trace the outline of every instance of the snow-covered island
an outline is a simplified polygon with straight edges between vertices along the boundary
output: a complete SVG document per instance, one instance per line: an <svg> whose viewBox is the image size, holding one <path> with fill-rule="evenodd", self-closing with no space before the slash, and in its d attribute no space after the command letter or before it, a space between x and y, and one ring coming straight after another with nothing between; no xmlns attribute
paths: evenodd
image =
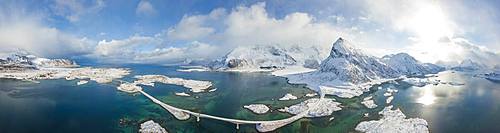
<svg viewBox="0 0 500 133"><path fill-rule="evenodd" d="M500 81L500 71L498 72L493 72L485 74L479 74L475 76L478 77L484 78L488 80L495 81Z"/></svg>
<svg viewBox="0 0 500 133"><path fill-rule="evenodd" d="M181 66L182 69L177 69L177 71L182 72L199 72L210 71L210 69L206 67L202 66Z"/></svg>
<svg viewBox="0 0 500 133"><path fill-rule="evenodd" d="M317 93L309 93L304 96L308 97L314 97L318 95Z"/></svg>
<svg viewBox="0 0 500 133"><path fill-rule="evenodd" d="M291 94L288 93L286 94L282 97L277 100L284 101L289 100L293 100L297 99L297 97Z"/></svg>
<svg viewBox="0 0 500 133"><path fill-rule="evenodd" d="M176 96L182 96L187 97L192 96L184 92L179 92L181 93L175 93Z"/></svg>
<svg viewBox="0 0 500 133"><path fill-rule="evenodd" d="M162 75L137 75L139 76L134 76L137 80L131 83L122 83L117 89L125 92L132 93L137 92L143 88L137 85L141 85L154 86L155 81L156 82L166 84L170 84L179 85L184 87L190 89L191 92L197 93L205 91L210 88L212 87L212 83L208 81L203 81L186 79L178 78L173 78ZM190 94L187 94L187 95L179 93L180 96L186 96Z"/></svg>
<svg viewBox="0 0 500 133"><path fill-rule="evenodd" d="M460 86L465 85L465 83L461 83L452 81L442 81L438 79L420 78L406 78L402 80L402 81L417 87L423 87L430 84L435 85L441 84L445 84L453 86Z"/></svg>
<svg viewBox="0 0 500 133"><path fill-rule="evenodd" d="M377 103L376 105L375 103L372 96L367 96L369 97L365 97L361 103L366 107L370 109L372 109L378 107Z"/></svg>
<svg viewBox="0 0 500 133"><path fill-rule="evenodd" d="M325 99L316 98L312 98L298 104L283 108L284 109L280 109L277 111L284 112L285 112L296 115L303 112L308 110L310 108L315 105L319 105L315 108L311 108L305 117L320 117L327 116L331 115L334 111L339 111L343 108L340 107L341 103L337 102L335 102L335 99L323 98Z"/></svg>
<svg viewBox="0 0 500 133"><path fill-rule="evenodd" d="M243 108L245 108L253 112L254 113L259 114L263 114L267 113L270 109L267 105L263 104L252 104L248 105L244 105Z"/></svg>
<svg viewBox="0 0 500 133"><path fill-rule="evenodd" d="M4 60L0 64L0 78L4 78L33 81L35 80L54 79L59 79L64 78L68 80L81 79L79 80L91 80L100 83L109 83L116 79L122 78L130 73L130 70L121 68L95 68L87 67L79 68L75 62L69 60L63 59L53 59L39 58L35 56L31 55L24 55L14 54ZM79 83L81 84L85 82L83 81Z"/></svg>
<svg viewBox="0 0 500 133"><path fill-rule="evenodd" d="M156 123L152 120L148 120L150 121L147 121L141 124L140 125L139 133L169 133L166 130L157 123Z"/></svg>
<svg viewBox="0 0 500 133"><path fill-rule="evenodd" d="M386 100L386 104L390 104L394 98L394 96L389 96Z"/></svg>
<svg viewBox="0 0 500 133"><path fill-rule="evenodd" d="M380 112L378 113L383 116L380 120L364 121L360 123L356 126L355 130L360 132L377 133L427 133L429 132L428 125L427 121L423 119L417 118L406 118L405 114L402 113L400 109L393 110L392 111L393 105L386 107Z"/></svg>
<svg viewBox="0 0 500 133"><path fill-rule="evenodd" d="M77 85L81 85L86 84L89 82L86 80L81 80L77 82Z"/></svg>

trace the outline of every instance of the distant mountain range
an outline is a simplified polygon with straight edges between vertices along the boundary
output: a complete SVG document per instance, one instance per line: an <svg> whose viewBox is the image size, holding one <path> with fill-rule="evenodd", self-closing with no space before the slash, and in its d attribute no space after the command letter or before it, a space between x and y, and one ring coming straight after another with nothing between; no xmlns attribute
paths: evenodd
<svg viewBox="0 0 500 133"><path fill-rule="evenodd" d="M233 50L221 58L211 62L207 66L214 70L246 70L253 71L275 69L284 68L292 66L300 66L308 68L318 68L321 61L324 58L325 54L322 54L320 49L314 46L308 47L289 47L285 48L276 46L272 46L256 45L258 46L246 47L239 47Z"/></svg>
<svg viewBox="0 0 500 133"><path fill-rule="evenodd" d="M337 79L343 81L348 81L354 83L360 83L382 78L391 78L398 77L402 75L422 75L439 72L444 70L444 68L430 63L421 63L411 56L405 53L389 55L379 58L365 54L362 50L357 48L349 42L342 38L334 42L331 50L329 56L322 56L320 49L313 47L309 47L303 48L297 47L290 49L273 46L240 47L235 49L222 58L209 63L207 66L215 70L232 70L236 69L249 70L272 69L278 70L296 66L317 69L316 73L323 73L320 75L329 75L327 79Z"/></svg>
<svg viewBox="0 0 500 133"><path fill-rule="evenodd" d="M74 61L66 59L50 59L37 57L33 55L27 54L13 53L15 54L11 54L7 57L2 59L0 59L0 70L22 70L29 69L50 68L59 68L70 67L74 67L79 66Z"/></svg>

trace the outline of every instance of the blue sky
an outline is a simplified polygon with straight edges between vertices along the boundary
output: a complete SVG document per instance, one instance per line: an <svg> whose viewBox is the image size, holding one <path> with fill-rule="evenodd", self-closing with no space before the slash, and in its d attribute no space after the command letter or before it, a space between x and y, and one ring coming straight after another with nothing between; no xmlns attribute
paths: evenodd
<svg viewBox="0 0 500 133"><path fill-rule="evenodd" d="M299 0L295 1L279 0L256 1L252 0L236 1L212 0L98 0L79 1L75 0L28 0L24 1L2 0L0 4L0 53L7 53L14 50L22 49L40 56L74 58L83 57L105 62L144 63L157 63L162 64L179 62L190 59L212 59L223 55L235 47L251 45L318 46L328 50L332 42L340 36L352 41L370 53L378 56L399 52L407 52L425 62L456 62L470 58L482 61L491 61L500 49L500 28L498 24L500 18L497 14L500 10L498 1L438 0L407 1L403 0ZM447 49L439 51L435 49Z"/></svg>

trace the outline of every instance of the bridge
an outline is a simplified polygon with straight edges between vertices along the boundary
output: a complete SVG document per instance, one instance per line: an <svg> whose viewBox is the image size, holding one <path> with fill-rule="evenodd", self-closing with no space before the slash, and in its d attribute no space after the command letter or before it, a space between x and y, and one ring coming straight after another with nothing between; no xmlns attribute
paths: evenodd
<svg viewBox="0 0 500 133"><path fill-rule="evenodd" d="M256 129L260 132L267 132L275 130L281 127L291 123L299 119L304 117L308 114L309 110L313 109L318 108L318 104L324 99L324 94L319 91L320 95L320 100L317 101L314 105L314 106L307 108L309 109L296 115L291 117L279 120L260 121L242 120L222 117L199 113L174 107L174 106L169 105L162 102L153 97L142 90L138 91L155 103L159 105L163 108L165 109L173 115L176 119L181 120L185 120L189 119L190 115L192 115L196 117L198 122L199 120L200 122L200 118L204 118L218 120L232 123L236 125L236 129L239 129L239 125L246 124L256 124Z"/></svg>

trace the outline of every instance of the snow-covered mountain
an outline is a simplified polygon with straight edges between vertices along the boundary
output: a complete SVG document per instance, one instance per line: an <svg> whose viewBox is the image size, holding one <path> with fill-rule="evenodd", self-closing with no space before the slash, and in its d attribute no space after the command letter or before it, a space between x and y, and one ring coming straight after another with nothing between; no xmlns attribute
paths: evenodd
<svg viewBox="0 0 500 133"><path fill-rule="evenodd" d="M459 64L458 65L451 68L452 70L461 71L470 71L483 70L489 68L486 65L478 63L479 62L475 62L469 59L463 61Z"/></svg>
<svg viewBox="0 0 500 133"><path fill-rule="evenodd" d="M406 53L397 53L399 54L394 54L383 56L381 60L383 62L395 70L399 73L405 75L423 75L431 73L437 73L444 70L444 67L442 67L429 63L422 63L417 60L413 57L409 55Z"/></svg>
<svg viewBox="0 0 500 133"><path fill-rule="evenodd" d="M0 59L0 65L2 69L17 70L27 69L48 68L57 68L70 67L74 67L78 66L75 62L67 59L50 59L37 57L33 55L14 53L16 54L11 54L7 57L4 59Z"/></svg>
<svg viewBox="0 0 500 133"><path fill-rule="evenodd" d="M380 79L393 78L418 74L420 75L434 73L444 70L443 68L433 64L425 63L421 63L406 53L402 53L393 55L387 55L382 58L378 58L374 56L368 55L345 39L340 38L335 42L334 42L329 56L321 63L318 71L307 73L308 76L301 76L303 80L305 77L316 78L322 82L339 81L358 84Z"/></svg>
<svg viewBox="0 0 500 133"><path fill-rule="evenodd" d="M389 66L382 62L376 57L364 54L361 50L356 48L347 41L341 38L340 38L333 44L330 55L321 63L319 71L321 73L328 73L336 77L336 79L343 81L348 81L354 83L360 83L369 81L374 79L385 78L390 78L399 76L399 73L393 69Z"/></svg>
<svg viewBox="0 0 500 133"><path fill-rule="evenodd" d="M286 47L257 45L256 46L246 47L244 46L236 48L223 57L212 62L207 65L210 68L214 70L244 70L255 71L282 68L293 66L301 66L309 68L315 68L319 67L319 62L323 59L325 54L321 54L321 50L315 47Z"/></svg>

